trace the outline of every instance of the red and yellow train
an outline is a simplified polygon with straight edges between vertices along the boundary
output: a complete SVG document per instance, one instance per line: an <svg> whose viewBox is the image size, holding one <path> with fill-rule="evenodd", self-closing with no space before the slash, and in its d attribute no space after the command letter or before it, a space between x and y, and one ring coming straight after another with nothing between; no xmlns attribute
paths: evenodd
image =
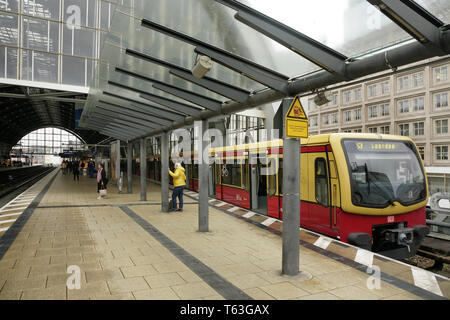
<svg viewBox="0 0 450 320"><path fill-rule="evenodd" d="M426 224L426 214L425 209L428 199L428 186L423 164L414 142L408 137L388 135L335 133L313 136L301 140L301 197L300 226L357 246L395 258L404 258L414 255L429 230ZM282 139L267 142L232 146L210 149L210 156L214 158L214 164L210 168L210 195L229 203L278 219L283 219L282 193L283 157ZM189 182L187 188L198 191L197 165L191 163L187 167ZM157 180L158 176L154 174L153 179ZM149 165L158 166L157 162Z"/></svg>

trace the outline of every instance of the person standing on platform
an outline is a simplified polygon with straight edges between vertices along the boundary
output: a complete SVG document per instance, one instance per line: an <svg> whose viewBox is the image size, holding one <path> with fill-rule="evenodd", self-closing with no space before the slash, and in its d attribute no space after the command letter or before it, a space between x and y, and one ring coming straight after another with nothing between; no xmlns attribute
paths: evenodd
<svg viewBox="0 0 450 320"><path fill-rule="evenodd" d="M185 188L186 182L185 170L181 165L180 163L176 163L175 166L175 172L172 172L169 168L169 174L173 179L173 183L174 187L172 195L172 201L173 209L176 211L183 211L183 189ZM178 208L177 207L177 197L178 197L180 204Z"/></svg>
<svg viewBox="0 0 450 320"><path fill-rule="evenodd" d="M79 163L76 159L72 164L72 169L74 177L74 182L75 180L79 181Z"/></svg>
<svg viewBox="0 0 450 320"><path fill-rule="evenodd" d="M89 172L89 176L90 178L94 178L94 164L92 160L90 162L89 160L88 166Z"/></svg>
<svg viewBox="0 0 450 320"><path fill-rule="evenodd" d="M98 165L97 178L98 188L97 193L100 193L100 190L106 190L107 188L107 186L108 180L106 176L106 172L102 163L99 163ZM98 195L100 196L96 199L103 199L103 197L102 195Z"/></svg>

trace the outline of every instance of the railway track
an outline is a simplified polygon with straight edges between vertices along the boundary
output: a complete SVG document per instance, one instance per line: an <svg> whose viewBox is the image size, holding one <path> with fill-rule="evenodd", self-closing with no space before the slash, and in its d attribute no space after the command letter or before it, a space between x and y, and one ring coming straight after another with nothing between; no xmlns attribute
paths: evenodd
<svg viewBox="0 0 450 320"><path fill-rule="evenodd" d="M25 174L23 172L16 174L14 182L9 185L3 183L2 188L0 191L0 237L9 229L28 206L36 195L31 192L30 189L38 181L51 172L56 169L52 167L36 167L32 170L27 170ZM2 171L0 175L7 174L9 171Z"/></svg>

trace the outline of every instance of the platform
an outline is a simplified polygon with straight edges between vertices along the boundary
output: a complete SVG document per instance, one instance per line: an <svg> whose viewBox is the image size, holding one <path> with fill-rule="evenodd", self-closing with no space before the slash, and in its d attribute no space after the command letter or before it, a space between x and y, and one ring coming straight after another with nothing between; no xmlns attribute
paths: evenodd
<svg viewBox="0 0 450 320"><path fill-rule="evenodd" d="M450 295L450 281L446 278L355 248L305 230L301 231L300 264L301 274L296 277L281 276L281 222L213 199L210 200L210 233L197 233L197 193L186 191L184 212L161 213L159 185L148 183L146 203L139 201L139 180L134 180L134 194L118 194L117 188L111 184L106 199L97 200L96 180L81 176L78 182L56 170L0 210L0 221L15 220L4 225L0 240L0 299L183 299L237 299L241 300L296 299L402 299L448 299ZM66 285L69 276L67 266L78 266L81 271L81 289L69 290ZM380 287L371 289L366 285L372 273L367 273L369 266L380 268Z"/></svg>

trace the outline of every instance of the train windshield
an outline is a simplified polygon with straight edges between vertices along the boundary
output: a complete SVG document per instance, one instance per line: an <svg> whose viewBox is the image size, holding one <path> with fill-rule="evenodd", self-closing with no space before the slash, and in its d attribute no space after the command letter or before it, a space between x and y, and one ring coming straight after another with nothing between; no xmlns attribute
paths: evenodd
<svg viewBox="0 0 450 320"><path fill-rule="evenodd" d="M411 142L403 141L368 140L355 140L347 139L343 141L343 147L347 158L351 182L352 198L353 204L359 206L384 208L396 201L406 206L420 202L425 200L427 194L426 189L426 181L420 160L415 147Z"/></svg>

